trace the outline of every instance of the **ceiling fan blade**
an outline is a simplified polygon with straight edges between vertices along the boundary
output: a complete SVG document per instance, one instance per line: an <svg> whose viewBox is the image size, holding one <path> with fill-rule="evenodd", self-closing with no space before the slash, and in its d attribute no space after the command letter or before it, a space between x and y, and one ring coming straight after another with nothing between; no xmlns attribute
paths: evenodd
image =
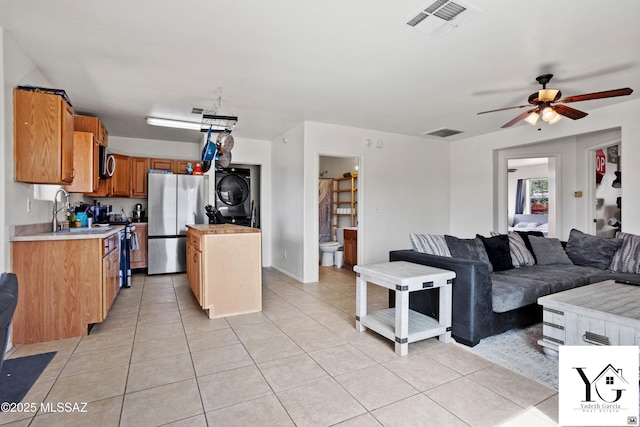
<svg viewBox="0 0 640 427"><path fill-rule="evenodd" d="M529 103L528 105L524 105L509 107L491 110L481 112L477 113L478 115L481 114L489 113L507 110L512 109L516 109L528 107L532 107L531 106Z"/></svg>
<svg viewBox="0 0 640 427"><path fill-rule="evenodd" d="M511 126L524 119L532 112L536 110L537 109L534 109L527 111L519 115L507 123L500 127L502 128L506 128Z"/></svg>
<svg viewBox="0 0 640 427"><path fill-rule="evenodd" d="M554 105L553 107L556 112L557 113L574 120L583 118L589 114L564 105Z"/></svg>
<svg viewBox="0 0 640 427"><path fill-rule="evenodd" d="M581 95L566 97L557 102L565 103L575 102L598 99L629 95L634 91L629 88L622 88L618 89L605 91Z"/></svg>

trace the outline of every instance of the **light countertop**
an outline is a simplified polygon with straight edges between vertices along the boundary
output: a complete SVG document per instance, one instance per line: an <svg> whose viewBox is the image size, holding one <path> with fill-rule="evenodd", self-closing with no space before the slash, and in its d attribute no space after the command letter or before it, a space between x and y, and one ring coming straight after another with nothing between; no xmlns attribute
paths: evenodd
<svg viewBox="0 0 640 427"><path fill-rule="evenodd" d="M40 241L63 240L96 239L104 239L118 232L125 227L122 225L110 225L107 227L101 227L93 225L91 233L87 231L81 232L74 231L66 232L43 232L35 227L32 231L26 229L18 230L16 234L10 236L10 241L14 242L25 241ZM51 227L49 224L49 230Z"/></svg>
<svg viewBox="0 0 640 427"><path fill-rule="evenodd" d="M260 229L243 226L232 224L192 224L186 226L203 234L229 234L252 233L259 233L262 231Z"/></svg>

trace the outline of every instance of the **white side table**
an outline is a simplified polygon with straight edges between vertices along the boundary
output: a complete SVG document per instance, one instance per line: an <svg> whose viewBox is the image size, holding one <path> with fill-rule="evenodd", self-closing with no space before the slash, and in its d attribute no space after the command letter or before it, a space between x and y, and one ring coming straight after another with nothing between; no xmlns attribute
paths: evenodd
<svg viewBox="0 0 640 427"><path fill-rule="evenodd" d="M401 356L407 355L409 343L436 336L443 342L449 342L451 338L451 318L452 284L453 280L456 276L455 272L403 261L354 266L354 270L357 274L356 283L356 329L361 332L368 328L395 342L395 352ZM410 292L419 290L439 288L439 320L408 309L408 305ZM382 310L367 314L367 282L389 289L395 290L396 307Z"/></svg>

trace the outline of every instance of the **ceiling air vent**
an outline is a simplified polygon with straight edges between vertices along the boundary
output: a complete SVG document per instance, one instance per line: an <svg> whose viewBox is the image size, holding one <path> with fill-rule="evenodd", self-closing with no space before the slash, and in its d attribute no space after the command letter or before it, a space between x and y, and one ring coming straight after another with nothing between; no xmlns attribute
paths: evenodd
<svg viewBox="0 0 640 427"><path fill-rule="evenodd" d="M419 12L408 21L406 24L434 37L441 37L472 17L476 14L480 12L480 10L463 2L447 0L437 0Z"/></svg>
<svg viewBox="0 0 640 427"><path fill-rule="evenodd" d="M439 129L427 132L425 132L422 134L428 136L447 137L461 133L464 131L453 130L455 129L444 128L440 128L442 129Z"/></svg>

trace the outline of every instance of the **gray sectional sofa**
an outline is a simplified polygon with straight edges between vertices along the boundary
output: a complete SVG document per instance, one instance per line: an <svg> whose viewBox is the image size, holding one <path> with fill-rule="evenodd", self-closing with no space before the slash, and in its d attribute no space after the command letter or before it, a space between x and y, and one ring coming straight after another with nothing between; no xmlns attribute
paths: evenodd
<svg viewBox="0 0 640 427"><path fill-rule="evenodd" d="M556 240L555 246L538 248L539 256L534 265L523 265L516 268L494 269L491 263L469 256L460 257L453 249L450 256L437 255L411 250L394 250L389 253L389 261L405 261L456 271L453 289L452 318L452 335L458 342L471 346L478 344L481 339L500 333L515 327L521 327L541 321L542 311L536 300L542 296L609 279L624 280L640 284L640 276L637 264L640 236L627 235L628 239L602 239L572 230L569 240L565 245L556 239L537 237L529 239L547 245ZM438 293L427 290L410 293L410 309L432 316L438 315ZM390 292L389 304L393 307L395 300ZM609 268L617 257L618 268Z"/></svg>

